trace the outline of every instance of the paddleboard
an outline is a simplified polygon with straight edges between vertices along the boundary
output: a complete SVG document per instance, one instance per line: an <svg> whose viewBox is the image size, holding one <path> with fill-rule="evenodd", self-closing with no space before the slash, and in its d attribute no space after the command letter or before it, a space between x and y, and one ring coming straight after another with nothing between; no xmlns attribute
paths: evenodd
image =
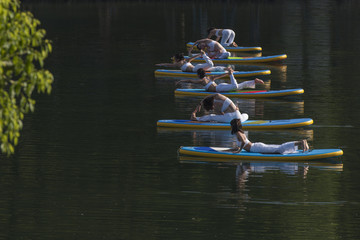
<svg viewBox="0 0 360 240"><path fill-rule="evenodd" d="M281 129L302 127L307 126L313 124L313 120L310 118L299 118L297 119L271 120L248 120L242 123L243 129L247 130L250 129ZM156 123L158 127L181 128L186 128L207 129L222 129L231 130L230 123L210 122L203 122L188 120L170 119L168 120L160 120Z"/></svg>
<svg viewBox="0 0 360 240"><path fill-rule="evenodd" d="M279 61L283 60L287 58L287 55L285 54L282 54L278 55L265 56L257 57L230 57L222 59L212 59L213 63L216 64L222 63L223 64L232 64L251 63L266 63ZM202 58L196 58L191 62L204 62L206 61ZM185 56L185 59L188 59L189 57L190 56Z"/></svg>
<svg viewBox="0 0 360 240"><path fill-rule="evenodd" d="M156 77L157 76L176 77L188 77L198 78L197 73L191 72L184 72L180 70L170 70L162 69L158 69L154 72ZM234 71L233 73L235 78L242 77L250 77L263 75L267 75L271 74L271 70L259 70L255 71ZM227 73L225 72L207 72L206 75L215 76L221 75ZM227 76L223 78L229 78L229 76Z"/></svg>
<svg viewBox="0 0 360 240"><path fill-rule="evenodd" d="M227 51L232 52L261 52L262 50L262 48L258 46L252 47L245 47L240 46L236 47L224 47ZM185 45L189 48L193 46L194 44L194 42L189 42Z"/></svg>
<svg viewBox="0 0 360 240"><path fill-rule="evenodd" d="M221 94L228 97L249 98L264 98L281 97L295 95L303 94L305 90L301 89L286 89L284 90L240 90L229 92L221 92ZM203 89L176 89L175 91L175 95L201 96L207 96L217 93L215 92L208 92Z"/></svg>
<svg viewBox="0 0 360 240"><path fill-rule="evenodd" d="M308 160L312 160L328 158L335 157L343 155L343 151L340 149L316 149L305 152L303 152L300 150L294 153L288 154L271 154L253 153L243 150L239 153L225 152L231 148L215 147L187 147L183 146L179 148L179 153L184 155L205 157L220 158L238 159L245 160L272 160L291 161Z"/></svg>

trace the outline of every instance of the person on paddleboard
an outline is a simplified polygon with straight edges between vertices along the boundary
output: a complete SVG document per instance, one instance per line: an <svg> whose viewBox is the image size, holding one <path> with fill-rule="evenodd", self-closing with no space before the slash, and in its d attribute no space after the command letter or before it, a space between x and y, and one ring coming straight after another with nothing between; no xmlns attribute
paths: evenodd
<svg viewBox="0 0 360 240"><path fill-rule="evenodd" d="M238 46L234 41L235 36L235 32L233 30L229 29L217 29L213 27L212 27L207 30L208 34L208 38L211 39L212 36L216 36L216 40L218 43L221 37L221 45L225 47L238 47Z"/></svg>
<svg viewBox="0 0 360 240"><path fill-rule="evenodd" d="M237 118L243 122L247 120L249 116L245 113L241 114L238 108L230 99L225 96L221 94L217 93L206 97L199 103L191 115L190 119L194 121L203 121L207 122L211 121L229 123L232 119ZM215 114L204 115L198 118L196 115L202 108L206 111L211 111Z"/></svg>
<svg viewBox="0 0 360 240"><path fill-rule="evenodd" d="M228 150L236 153L241 152L242 148L248 152L259 153L264 153L264 154L268 153L287 154L296 152L299 148L303 149L303 152L308 151L309 147L307 141L307 140L296 141L288 142L278 145L272 144L266 144L259 142L253 143L248 140L242 128L241 119L234 119L230 121L231 129L231 134L236 135L237 143L238 147Z"/></svg>
<svg viewBox="0 0 360 240"><path fill-rule="evenodd" d="M218 42L211 39L205 38L207 39L202 39L195 42L190 48L188 52L189 56L191 56L191 53L194 47L196 47L200 50L202 50L206 52L206 53L210 58L225 59L231 56L230 52L227 52L225 48Z"/></svg>
<svg viewBox="0 0 360 240"><path fill-rule="evenodd" d="M215 71L213 72L223 71L227 67L219 66L214 66L214 64L204 51L201 51L201 53L194 56L188 59L184 59L184 54L182 53L175 54L172 58L173 63L165 63L155 64L156 66L169 67L174 67L179 68L184 72L197 72L197 70L201 68L205 70L206 71ZM198 57L202 57L205 61L205 63L194 65L190 62L197 58Z"/></svg>
<svg viewBox="0 0 360 240"><path fill-rule="evenodd" d="M233 74L234 70L231 68L225 68L228 72L224 74L217 76L206 76L206 74L205 69L201 68L197 70L197 72L199 79L187 79L176 82L176 86L182 83L191 83L200 84L204 86L205 91L212 92L227 92L235 90L240 90L246 88L255 88L255 84L264 84L263 80L256 78L253 80L247 81L241 82L243 83L238 84ZM230 77L231 83L229 84L227 83L223 83L217 84L216 85L215 80L226 76L229 75Z"/></svg>

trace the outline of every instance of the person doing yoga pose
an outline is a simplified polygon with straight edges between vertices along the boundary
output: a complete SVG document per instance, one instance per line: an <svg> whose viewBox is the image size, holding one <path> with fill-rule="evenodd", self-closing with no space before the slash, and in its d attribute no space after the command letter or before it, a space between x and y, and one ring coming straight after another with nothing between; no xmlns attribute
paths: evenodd
<svg viewBox="0 0 360 240"><path fill-rule="evenodd" d="M202 39L195 42L189 50L188 53L190 57L191 53L191 52L195 46L200 50L204 50L210 58L216 58L220 59L227 58L231 56L230 52L227 52L225 48L219 43L211 39L207 39Z"/></svg>
<svg viewBox="0 0 360 240"><path fill-rule="evenodd" d="M248 119L248 114L245 113L241 114L238 108L230 99L223 95L218 93L206 97L199 103L191 115L190 119L194 121L211 121L229 123L232 119L237 118L243 122ZM202 108L207 111L213 111L215 114L204 115L198 118L195 113L199 112Z"/></svg>
<svg viewBox="0 0 360 240"><path fill-rule="evenodd" d="M202 68L207 71L224 71L225 67L221 66L214 66L213 62L212 61L203 50L201 53L194 56L188 59L185 59L183 53L179 53L175 55L172 57L173 63L162 63L156 64L156 66L171 67L175 67L180 69L184 72L197 72L198 69ZM205 63L195 65L191 64L191 61L200 56L205 60Z"/></svg>
<svg viewBox="0 0 360 240"><path fill-rule="evenodd" d="M247 138L242 128L241 119L234 119L230 121L231 129L231 134L236 135L238 146L237 148L228 150L237 153L243 149L247 151L247 152L262 153L266 154L267 153L287 154L292 153L296 153L299 148L303 149L303 152L310 150L308 144L306 140L287 142L279 145L271 144L266 144L259 142L251 143Z"/></svg>
<svg viewBox="0 0 360 240"><path fill-rule="evenodd" d="M255 80L245 81L239 84L237 82L233 74L233 69L229 68L224 69L228 71L229 72L218 76L206 76L206 72L203 68L199 68L197 72L199 79L196 80L190 79L181 80L176 83L177 86L181 83L191 83L200 84L204 86L205 91L212 92L228 92L234 90L240 90L246 88L255 88L256 83L260 84L264 84L264 82L260 79L256 78ZM226 76L229 75L230 77L231 83L229 84L227 83L223 83L217 84L216 85L215 80Z"/></svg>
<svg viewBox="0 0 360 240"><path fill-rule="evenodd" d="M233 30L229 29L217 29L213 27L212 27L207 30L209 40L212 36L216 36L216 40L218 43L221 37L221 45L225 47L238 47L238 46L234 41L235 36L235 32Z"/></svg>

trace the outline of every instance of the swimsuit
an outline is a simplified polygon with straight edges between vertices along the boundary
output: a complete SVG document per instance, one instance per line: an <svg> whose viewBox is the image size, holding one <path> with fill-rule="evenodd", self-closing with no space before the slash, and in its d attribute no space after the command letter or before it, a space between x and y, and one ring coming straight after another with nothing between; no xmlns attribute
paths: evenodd
<svg viewBox="0 0 360 240"><path fill-rule="evenodd" d="M181 70L184 72L186 72L187 68L190 66L192 66L192 64L188 62L187 62L181 66Z"/></svg>
<svg viewBox="0 0 360 240"><path fill-rule="evenodd" d="M250 141L246 138L245 143L244 141L244 145L243 142L242 142L237 139L238 145L240 148L244 149L245 147L245 146L249 145ZM241 148L242 143L243 145Z"/></svg>
<svg viewBox="0 0 360 240"><path fill-rule="evenodd" d="M233 103L229 98L224 99L226 100L220 100L214 99L214 102L223 102L222 108L221 111L224 112L225 112L225 111L229 106L232 102Z"/></svg>
<svg viewBox="0 0 360 240"><path fill-rule="evenodd" d="M209 88L209 87L214 84L214 81L208 81L210 82L206 84L204 88L207 92Z"/></svg>

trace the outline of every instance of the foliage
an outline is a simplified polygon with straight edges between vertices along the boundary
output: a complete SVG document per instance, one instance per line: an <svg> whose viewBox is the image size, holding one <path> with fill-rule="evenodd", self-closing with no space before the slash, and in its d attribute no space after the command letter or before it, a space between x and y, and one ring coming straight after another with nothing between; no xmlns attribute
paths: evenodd
<svg viewBox="0 0 360 240"><path fill-rule="evenodd" d="M39 20L35 19L30 12L25 12L20 10L20 2L17 0L0 0L0 131L1 151L9 155L14 152L14 146L17 145L25 112L34 111L35 100L31 97L35 88L40 93L50 93L53 80L53 76L48 70L44 69L44 61L52 49L50 41L45 38L45 30L37 28L40 24Z"/></svg>

